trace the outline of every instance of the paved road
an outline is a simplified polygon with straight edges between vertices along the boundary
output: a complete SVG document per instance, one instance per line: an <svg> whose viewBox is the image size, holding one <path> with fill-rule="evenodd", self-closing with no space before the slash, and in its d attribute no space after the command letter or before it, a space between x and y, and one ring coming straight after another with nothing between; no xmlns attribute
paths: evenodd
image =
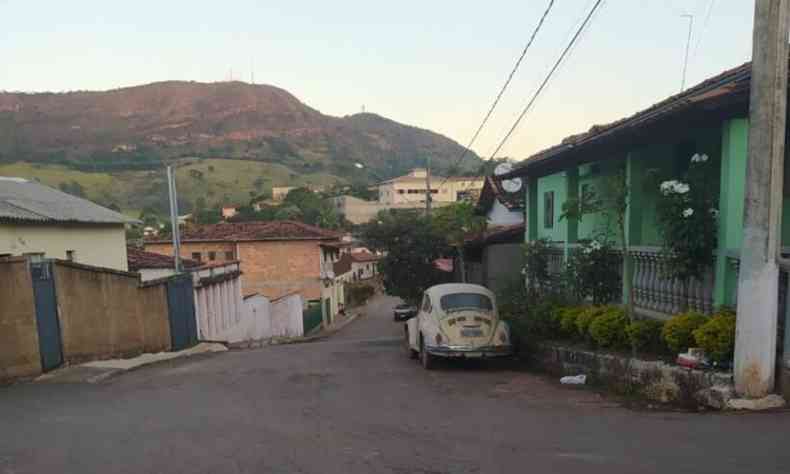
<svg viewBox="0 0 790 474"><path fill-rule="evenodd" d="M790 473L790 414L746 415L697 415L630 411L585 390L569 389L532 374L482 366L450 365L437 372L427 372L405 356L399 341L401 327L391 322L391 299L376 299L365 315L327 341L195 357L139 370L99 385L77 384L30 384L0 389L0 473L268 473L586 473Z"/></svg>

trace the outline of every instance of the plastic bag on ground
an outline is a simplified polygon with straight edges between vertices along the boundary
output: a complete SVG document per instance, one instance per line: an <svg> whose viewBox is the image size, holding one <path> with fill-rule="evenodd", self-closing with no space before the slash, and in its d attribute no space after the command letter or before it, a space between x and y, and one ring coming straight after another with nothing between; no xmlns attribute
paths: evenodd
<svg viewBox="0 0 790 474"><path fill-rule="evenodd" d="M582 385L586 383L586 375L582 374L574 376L565 376L560 379L560 384L577 385Z"/></svg>

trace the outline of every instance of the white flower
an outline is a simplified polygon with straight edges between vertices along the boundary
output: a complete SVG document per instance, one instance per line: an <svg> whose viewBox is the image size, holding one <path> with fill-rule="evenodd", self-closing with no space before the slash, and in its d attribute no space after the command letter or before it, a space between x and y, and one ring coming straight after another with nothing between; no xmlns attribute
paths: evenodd
<svg viewBox="0 0 790 474"><path fill-rule="evenodd" d="M682 213L683 217L686 218L690 217L692 214L693 216L694 210L691 208L686 208Z"/></svg>
<svg viewBox="0 0 790 474"><path fill-rule="evenodd" d="M662 182L660 186L660 190L662 194L667 195L673 192L675 187L678 183L675 179L670 181L666 181Z"/></svg>
<svg viewBox="0 0 790 474"><path fill-rule="evenodd" d="M701 154L694 154L691 158L690 162L695 163L702 163L707 161L708 159L708 155L704 154L700 155Z"/></svg>
<svg viewBox="0 0 790 474"><path fill-rule="evenodd" d="M690 189L689 185L684 183L679 183L674 187L674 192L678 194L683 194L687 193Z"/></svg>

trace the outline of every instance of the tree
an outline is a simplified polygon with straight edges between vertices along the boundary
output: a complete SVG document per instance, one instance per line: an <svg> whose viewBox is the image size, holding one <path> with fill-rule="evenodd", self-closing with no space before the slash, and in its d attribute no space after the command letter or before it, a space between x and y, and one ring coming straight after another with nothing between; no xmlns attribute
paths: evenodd
<svg viewBox="0 0 790 474"><path fill-rule="evenodd" d="M399 297L413 304L418 303L423 291L441 281L443 273L434 266L434 261L448 253L449 249L444 238L439 234L436 226L432 226L426 217L420 211L406 210L381 211L374 220L360 226L360 234L367 247L386 254L379 262L379 270L382 275L384 286L388 294Z"/></svg>
<svg viewBox="0 0 790 474"><path fill-rule="evenodd" d="M476 235L484 231L486 227L486 219L482 216L476 215L474 205L468 202L459 202L437 209L434 213L432 224L435 228L438 234L443 236L448 244L455 249L458 256L459 265L462 281L466 281L464 254L464 244L467 236Z"/></svg>
<svg viewBox="0 0 790 474"><path fill-rule="evenodd" d="M576 219L580 221L585 215L600 213L604 215L607 220L607 228L598 236L606 242L611 240L613 231L618 240L621 254L624 264L630 256L629 247L626 237L626 225L629 197L629 188L625 170L622 165L605 177L599 182L600 191L596 190L592 185L584 187L582 194L576 198L568 199L563 205L563 212L560 218ZM633 285L629 285L628 303L626 308L630 319L634 319L634 292ZM609 227L615 226L614 231Z"/></svg>

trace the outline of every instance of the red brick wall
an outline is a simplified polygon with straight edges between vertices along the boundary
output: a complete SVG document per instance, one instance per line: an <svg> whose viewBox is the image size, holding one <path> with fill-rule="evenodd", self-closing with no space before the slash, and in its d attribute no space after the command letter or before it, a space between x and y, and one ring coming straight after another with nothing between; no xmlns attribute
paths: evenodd
<svg viewBox="0 0 790 474"><path fill-rule="evenodd" d="M243 290L245 294L257 292L271 298L275 298L290 292L297 291L301 293L305 299L319 299L321 290L320 273L320 252L319 241L260 241L239 243L239 258L243 275Z"/></svg>
<svg viewBox="0 0 790 474"><path fill-rule="evenodd" d="M235 244L227 242L199 242L195 243L191 242L187 242L181 244L181 254L182 258L186 258L193 259L192 254L196 252L201 252L201 261L205 263L210 263L209 256L209 252L215 252L216 262L226 261L225 255L227 251L233 252L234 258L230 259L235 260ZM145 249L146 251L168 255L173 255L172 245L168 243L145 243Z"/></svg>
<svg viewBox="0 0 790 474"><path fill-rule="evenodd" d="M182 243L181 256L190 259L193 252L202 252L203 261L207 263L207 252L216 251L217 261L223 261L226 251L234 251L235 258L241 261L243 294L260 293L272 299L294 291L300 292L306 300L319 299L321 291L320 272L320 241L257 241L253 242L239 242L237 256L235 243L198 243L190 242ZM145 243L145 250L172 256L172 247L170 243L160 244Z"/></svg>

